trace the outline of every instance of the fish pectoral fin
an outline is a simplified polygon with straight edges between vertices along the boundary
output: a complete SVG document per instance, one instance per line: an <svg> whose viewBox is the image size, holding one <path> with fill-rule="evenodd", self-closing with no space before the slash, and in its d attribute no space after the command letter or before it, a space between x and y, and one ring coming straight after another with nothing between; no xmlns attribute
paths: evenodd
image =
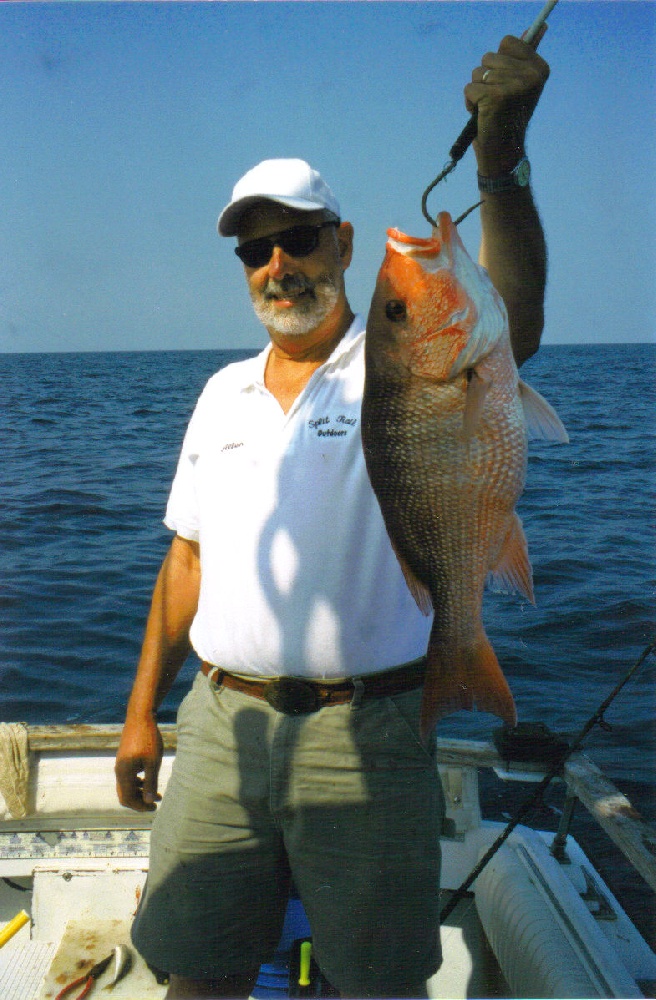
<svg viewBox="0 0 656 1000"><path fill-rule="evenodd" d="M551 441L561 443L569 443L569 436L559 417L549 403L535 390L520 378L519 383L519 390L529 439Z"/></svg>
<svg viewBox="0 0 656 1000"><path fill-rule="evenodd" d="M529 560L527 543L520 518L514 512L510 528L503 543L498 560L489 573L486 580L486 586L492 591L504 593L519 592L535 605L532 574L532 568Z"/></svg>
<svg viewBox="0 0 656 1000"><path fill-rule="evenodd" d="M409 565L407 561L400 553L392 540L392 546L396 555L407 585L419 609L425 616L429 616L433 610L433 604L431 595L429 590L418 578Z"/></svg>
<svg viewBox="0 0 656 1000"><path fill-rule="evenodd" d="M470 648L451 649L439 643L429 643L427 658L427 670L423 693L420 716L420 726L422 738L427 739L439 719L461 709L476 709L494 714L512 726L516 726L517 716L514 701L493 649L485 635Z"/></svg>
<svg viewBox="0 0 656 1000"><path fill-rule="evenodd" d="M482 378L474 368L468 370L468 380L463 418L464 437L468 441L472 439L476 431L483 409L487 394L491 385L490 380Z"/></svg>

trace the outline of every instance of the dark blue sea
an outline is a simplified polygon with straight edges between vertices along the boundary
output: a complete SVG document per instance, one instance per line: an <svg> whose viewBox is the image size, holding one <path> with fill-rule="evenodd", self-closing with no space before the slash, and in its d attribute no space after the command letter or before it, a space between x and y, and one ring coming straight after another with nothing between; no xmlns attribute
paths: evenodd
<svg viewBox="0 0 656 1000"><path fill-rule="evenodd" d="M135 667L154 580L170 539L161 521L185 426L198 395L208 377L225 364L254 352L181 351L171 352L1 355L0 463L0 719L42 723L121 721ZM532 444L526 491L519 505L533 564L537 607L513 595L486 595L486 628L513 691L521 721L541 721L560 733L575 734L656 634L655 581L656 556L653 499L656 422L656 345L546 346L523 367L522 376L554 405L570 433L570 445ZM608 729L596 728L585 744L587 752L627 794L648 819L656 817L656 657L651 656L607 712ZM441 724L440 734L486 739L498 723L487 715L463 713ZM164 717L170 721L194 671L190 662L166 702ZM488 790L491 799L505 812L504 791Z"/></svg>

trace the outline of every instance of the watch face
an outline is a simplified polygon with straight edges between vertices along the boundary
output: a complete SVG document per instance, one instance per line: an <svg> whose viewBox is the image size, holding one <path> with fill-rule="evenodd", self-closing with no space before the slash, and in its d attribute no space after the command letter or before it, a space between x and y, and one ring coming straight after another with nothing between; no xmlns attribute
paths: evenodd
<svg viewBox="0 0 656 1000"><path fill-rule="evenodd" d="M528 185L530 178L530 164L527 158L522 159L513 172L515 176L516 182L519 186L524 187Z"/></svg>

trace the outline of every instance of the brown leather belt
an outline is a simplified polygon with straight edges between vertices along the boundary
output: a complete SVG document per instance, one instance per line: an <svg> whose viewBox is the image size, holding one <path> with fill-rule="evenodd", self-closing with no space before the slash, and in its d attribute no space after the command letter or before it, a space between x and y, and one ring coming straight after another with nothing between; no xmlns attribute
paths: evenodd
<svg viewBox="0 0 656 1000"><path fill-rule="evenodd" d="M364 699L390 696L415 689L423 684L427 660L423 658L387 671L332 683L322 683L296 677L281 677L270 680L250 679L232 674L219 667L205 662L201 663L201 671L214 683L266 701L276 710L291 715L299 715L311 713L327 706L349 703L357 692Z"/></svg>

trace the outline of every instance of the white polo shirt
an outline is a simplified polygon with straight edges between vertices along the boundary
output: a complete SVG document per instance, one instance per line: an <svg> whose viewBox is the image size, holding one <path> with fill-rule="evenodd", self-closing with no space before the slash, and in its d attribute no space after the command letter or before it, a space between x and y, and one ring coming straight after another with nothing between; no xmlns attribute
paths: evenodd
<svg viewBox="0 0 656 1000"><path fill-rule="evenodd" d="M364 321L358 316L327 362L314 373L286 415L263 383L269 347L255 358L227 366L210 379L199 399L186 433L164 523L184 538L200 542L201 582L199 605L189 636L199 658L239 673L268 676L284 675L333 678L380 671L424 655L432 622L420 613L407 587L389 541L377 501L368 480L361 443L360 420L364 373Z"/></svg>

